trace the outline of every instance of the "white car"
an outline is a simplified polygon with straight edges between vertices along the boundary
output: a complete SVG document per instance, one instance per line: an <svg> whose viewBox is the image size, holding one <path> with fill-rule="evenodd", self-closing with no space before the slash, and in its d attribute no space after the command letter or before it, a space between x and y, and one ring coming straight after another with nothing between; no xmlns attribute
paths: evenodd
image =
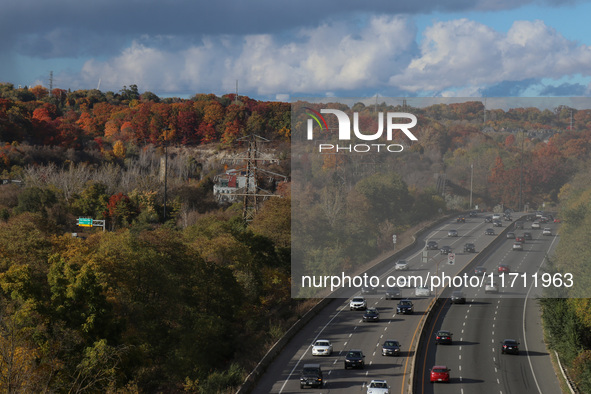
<svg viewBox="0 0 591 394"><path fill-rule="evenodd" d="M516 251L520 251L523 250L523 247L521 242L515 242L513 245L512 249Z"/></svg>
<svg viewBox="0 0 591 394"><path fill-rule="evenodd" d="M498 287L496 283L487 283L485 287L485 293L498 293L499 291Z"/></svg>
<svg viewBox="0 0 591 394"><path fill-rule="evenodd" d="M373 380L368 384L367 389L367 394L389 394L389 388L388 384L386 380Z"/></svg>
<svg viewBox="0 0 591 394"><path fill-rule="evenodd" d="M350 302L350 310L364 310L367 308L367 304L365 299L364 297L356 296L358 297L353 297L351 301Z"/></svg>
<svg viewBox="0 0 591 394"><path fill-rule="evenodd" d="M322 339L318 339L320 340L315 341L312 348L312 355L315 356L329 356L333 353L333 348L331 342L328 340Z"/></svg>
<svg viewBox="0 0 591 394"><path fill-rule="evenodd" d="M543 229L542 235L547 236L551 236L552 234L551 228L546 227L546 228Z"/></svg>
<svg viewBox="0 0 591 394"><path fill-rule="evenodd" d="M408 264L406 260L398 260L395 265L395 270L407 270L408 268Z"/></svg>
<svg viewBox="0 0 591 394"><path fill-rule="evenodd" d="M495 220L500 220L501 218L501 214L497 213L496 213L492 215L492 219Z"/></svg>
<svg viewBox="0 0 591 394"><path fill-rule="evenodd" d="M448 237L457 237L458 235L458 234L457 230L453 229L452 229L448 231Z"/></svg>
<svg viewBox="0 0 591 394"><path fill-rule="evenodd" d="M535 221L537 222L533 222L531 225L531 228L534 229L540 229L540 227L541 227L539 222Z"/></svg>
<svg viewBox="0 0 591 394"><path fill-rule="evenodd" d="M431 292L429 288L424 286L417 286L415 290L415 296L418 297L429 297L431 294Z"/></svg>

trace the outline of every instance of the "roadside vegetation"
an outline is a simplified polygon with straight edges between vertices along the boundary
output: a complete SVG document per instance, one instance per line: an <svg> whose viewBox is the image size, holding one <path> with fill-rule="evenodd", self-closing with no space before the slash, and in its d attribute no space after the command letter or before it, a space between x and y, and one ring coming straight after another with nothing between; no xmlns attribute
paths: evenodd
<svg viewBox="0 0 591 394"><path fill-rule="evenodd" d="M482 103L439 105L413 110L419 117L419 142L407 145L404 156L359 163L345 181L338 177L339 162L331 155L321 159L309 156L290 164L291 115L289 103L261 102L245 97L198 94L189 99L162 99L149 92L139 93L135 85L118 92L47 90L42 87L17 89L10 84L0 84L0 291L0 389L11 392L179 392L224 393L239 385L265 352L304 311L306 303L291 297L291 255L323 259L330 254L335 266L354 267L392 248L392 234L399 234L432 216L468 209L471 185L474 206L518 208L520 181L524 202L532 209L560 204L563 222L559 252L579 262L577 274L585 276L589 220L588 158L591 139L591 111L574 111L575 128L570 129L571 109L564 107L543 111L532 108L488 112L484 124ZM231 158L247 148L238 138L255 133L269 140L266 151L274 157L265 168L284 175L310 174L307 189L296 183L260 179L279 197L266 200L251 223L242 222L242 203L218 203L212 191L217 175L223 173ZM545 315L560 314L558 329L572 326L566 359L581 377L589 376L588 305L584 300L554 300L545 304ZM292 211L299 224L297 236L308 237L309 249L291 250ZM354 106L367 128L375 127L374 109L359 103ZM76 227L79 216L106 221L106 230ZM164 215L163 158L167 155L167 203ZM329 245L316 233L328 234L339 242ZM559 257L555 269L567 270ZM379 111L397 109L381 105Z"/></svg>

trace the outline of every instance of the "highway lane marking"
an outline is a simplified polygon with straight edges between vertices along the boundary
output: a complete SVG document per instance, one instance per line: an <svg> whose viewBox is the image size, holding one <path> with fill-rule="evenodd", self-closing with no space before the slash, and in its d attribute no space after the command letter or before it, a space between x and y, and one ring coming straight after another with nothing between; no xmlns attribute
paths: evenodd
<svg viewBox="0 0 591 394"><path fill-rule="evenodd" d="M345 303L329 321L325 324L317 335L312 342L306 349L300 357L284 382L279 391L279 394L282 393L287 383L302 360L307 353L311 348L313 343L319 338L324 331L332 322L345 308L348 305Z"/></svg>
<svg viewBox="0 0 591 394"><path fill-rule="evenodd" d="M425 354L423 363L422 376L425 376L426 363L427 357L427 353L429 346L425 346ZM440 314L443 310L445 305L446 305L447 301L444 301L440 307L434 322L438 321ZM417 330L420 325L420 323L415 330L415 332L411 341L411 345L408 349L412 349L412 345L414 341ZM433 324L430 332L428 338L432 337L435 326L435 324ZM406 374L406 370L408 362L408 357L406 361L403 377ZM422 385L422 392L424 392L424 384L425 378L421 379ZM401 388L401 393L404 393L404 379ZM431 303L433 304L435 302L435 298ZM426 310L429 310L430 305ZM415 358L417 357L415 354Z"/></svg>
<svg viewBox="0 0 591 394"><path fill-rule="evenodd" d="M542 392L536 377L530 355L528 349L526 334L525 329L525 313L527 305L527 301L532 288L533 288L533 282L529 288L524 301L524 305L522 315L522 324L523 330L524 346L527 353L528 361L533 378L539 393L541 394ZM556 239L556 235L548 247L549 252ZM538 268L537 273L546 260L546 257L544 257ZM544 254L548 256L548 253Z"/></svg>

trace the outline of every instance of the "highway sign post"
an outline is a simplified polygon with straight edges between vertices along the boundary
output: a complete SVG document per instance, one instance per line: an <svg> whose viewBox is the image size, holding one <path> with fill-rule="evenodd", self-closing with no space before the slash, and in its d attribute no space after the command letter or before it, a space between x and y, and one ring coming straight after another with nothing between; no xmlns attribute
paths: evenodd
<svg viewBox="0 0 591 394"><path fill-rule="evenodd" d="M83 227L92 227L93 225L93 219L91 218L78 218L77 221L77 225Z"/></svg>
<svg viewBox="0 0 591 394"><path fill-rule="evenodd" d="M448 264L450 265L454 265L455 261L455 253L449 253L448 256Z"/></svg>

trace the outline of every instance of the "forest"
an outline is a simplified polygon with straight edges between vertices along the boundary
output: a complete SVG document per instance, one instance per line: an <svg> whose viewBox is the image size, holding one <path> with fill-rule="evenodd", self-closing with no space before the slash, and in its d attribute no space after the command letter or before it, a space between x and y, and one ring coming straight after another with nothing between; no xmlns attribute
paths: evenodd
<svg viewBox="0 0 591 394"><path fill-rule="evenodd" d="M291 298L291 258L306 252L312 261L331 257L333 266L354 267L392 248L391 236L434 216L469 209L470 187L479 208L551 207L563 220L556 270L565 270L577 250L577 267L583 275L590 250L585 240L589 235L589 185L591 136L591 110L561 106L549 111L532 108L487 111L479 101L413 108L419 119L418 141L409 145L403 157L349 163L353 171L344 180L337 177L340 164L334 156L318 157L306 155L290 161L292 129L305 120L291 113L300 103L262 102L243 96L198 94L188 99L162 98L131 85L116 92L51 90L38 86L23 89L4 82L0 87L0 386L5 391L64 392L173 392L232 393L265 352L313 301ZM237 162L230 159L246 149L240 138L254 133L268 140L264 151L278 159L265 164L267 170L290 177L306 174L309 184L261 181L279 197L265 201L251 223L242 221L242 202L220 204L211 191L218 175ZM568 321L574 338L568 347L559 342L562 333L548 329L552 346L570 351L564 355L566 363L575 369L582 388L591 381L588 303L581 299L549 299L544 313L547 317L560 310L561 322ZM374 127L376 106L353 105L366 128ZM292 250L292 214L299 223L297 236L307 237L311 248ZM106 220L106 231L76 227L79 216ZM168 196L165 210L162 172L165 151L167 156ZM368 204L380 192L393 197L379 206ZM331 235L337 246L312 236L316 231ZM397 109L382 103L376 110Z"/></svg>

